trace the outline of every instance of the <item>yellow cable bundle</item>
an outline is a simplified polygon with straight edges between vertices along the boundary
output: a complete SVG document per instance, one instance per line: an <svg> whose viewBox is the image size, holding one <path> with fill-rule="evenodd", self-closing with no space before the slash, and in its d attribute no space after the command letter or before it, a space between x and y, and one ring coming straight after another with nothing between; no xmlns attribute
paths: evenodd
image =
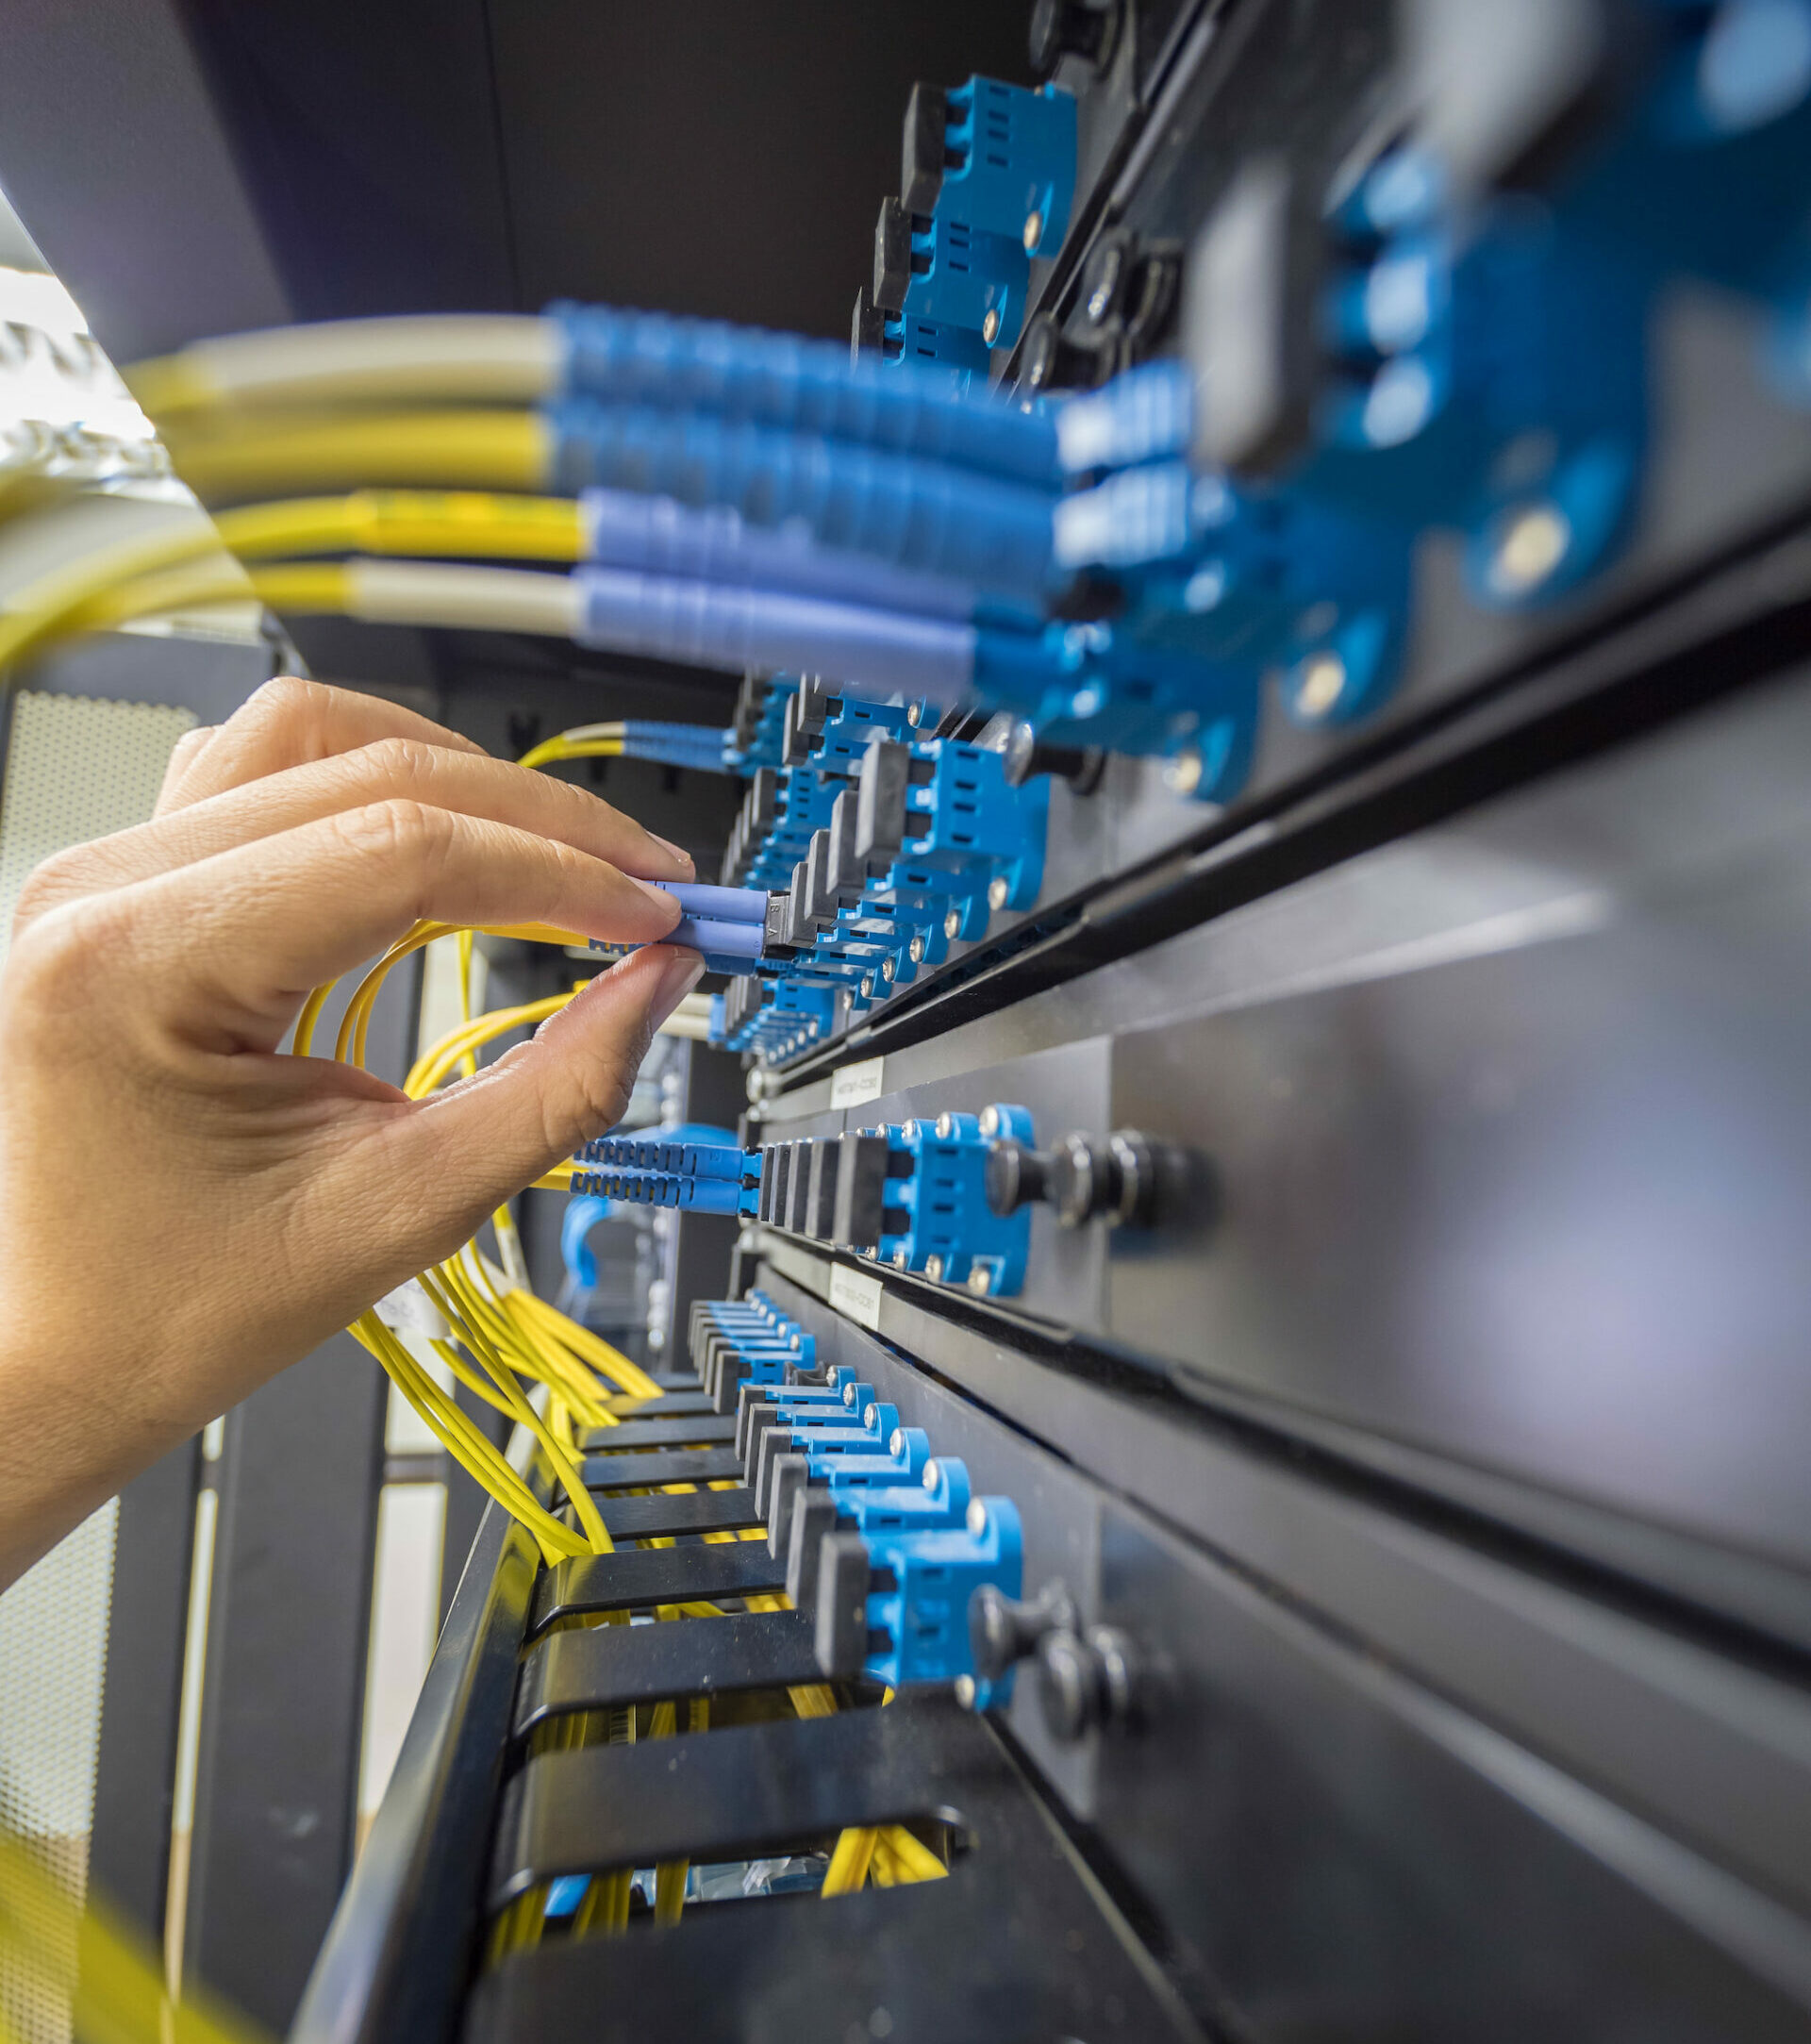
<svg viewBox="0 0 1811 2044"><path fill-rule="evenodd" d="M331 567L266 570L247 578L219 557L224 553L241 560L335 553L574 562L584 551L578 505L568 498L467 490L358 490L347 494L280 500L222 512L211 523L199 521L98 549L18 591L0 623L0 670L54 640L169 611L258 599L291 611L343 608L350 596L347 576Z"/></svg>

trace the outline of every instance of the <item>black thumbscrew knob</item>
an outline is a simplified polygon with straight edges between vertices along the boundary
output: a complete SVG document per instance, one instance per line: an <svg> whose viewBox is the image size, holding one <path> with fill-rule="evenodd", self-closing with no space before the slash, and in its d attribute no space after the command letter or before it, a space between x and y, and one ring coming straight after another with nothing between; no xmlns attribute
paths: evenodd
<svg viewBox="0 0 1811 2044"><path fill-rule="evenodd" d="M984 1169L984 1188L989 1210L1001 1218L1011 1215L1021 1205L1046 1197L1049 1160L1040 1154L1009 1138L997 1141L989 1153Z"/></svg>
<svg viewBox="0 0 1811 2044"><path fill-rule="evenodd" d="M968 1611L971 1652L976 1675L989 1682L998 1681L1012 1666L1036 1651L1039 1643L1053 1629L1072 1629L1076 1621L1072 1603L1060 1581L1053 1579L1033 1600L1020 1601L1009 1598L994 1585L983 1584L972 1595Z"/></svg>
<svg viewBox="0 0 1811 2044"><path fill-rule="evenodd" d="M1072 1628L1053 1629L1038 1642L1038 1690L1042 1716L1052 1737L1062 1743L1073 1743L1094 1728L1126 1729L1138 1722L1140 1707L1140 1669L1137 1653L1127 1636L1115 1628L1097 1626L1081 1635Z"/></svg>
<svg viewBox="0 0 1811 2044"><path fill-rule="evenodd" d="M1028 50L1032 71L1039 77L1049 76L1064 55L1076 55L1099 68L1109 53L1117 18L1111 8L1087 5L1087 0L1035 0L1029 26Z"/></svg>
<svg viewBox="0 0 1811 2044"><path fill-rule="evenodd" d="M1059 320L1049 311L1038 313L1027 327L1020 354L1019 383L1031 391L1064 389L1090 389L1102 380L1103 360L1098 350L1081 347L1065 339Z"/></svg>
<svg viewBox="0 0 1811 2044"><path fill-rule="evenodd" d="M1075 748L1046 745L1038 739L1034 726L1022 720L1011 727L1003 756L1003 774L1009 786L1021 787L1033 778L1045 773L1064 779L1078 795L1091 793L1097 788L1105 769L1105 754L1100 747Z"/></svg>
<svg viewBox="0 0 1811 2044"><path fill-rule="evenodd" d="M1088 324L1097 329L1105 329L1117 317L1127 291L1133 263L1133 251L1126 238L1116 235L1101 239L1092 248L1084 266L1081 286L1083 314Z"/></svg>
<svg viewBox="0 0 1811 2044"><path fill-rule="evenodd" d="M1118 1130L1104 1138L1074 1131L1061 1138L1051 1155L1047 1194L1063 1226L1075 1227L1091 1219L1103 1218L1110 1224L1149 1224L1155 1216L1157 1173L1155 1149L1148 1138L1135 1130Z"/></svg>

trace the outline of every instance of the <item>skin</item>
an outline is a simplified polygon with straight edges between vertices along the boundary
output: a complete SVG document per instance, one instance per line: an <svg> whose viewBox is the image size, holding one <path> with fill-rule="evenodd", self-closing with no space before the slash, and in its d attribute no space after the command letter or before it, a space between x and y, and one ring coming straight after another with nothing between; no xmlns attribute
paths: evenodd
<svg viewBox="0 0 1811 2044"><path fill-rule="evenodd" d="M698 955L656 942L677 921L678 905L655 883L692 878L690 859L579 788L492 759L459 736L379 700L289 679L270 683L224 726L190 733L176 747L153 822L51 858L26 883L0 989L0 1239L6 1243L6 1311L0 1318L0 1585L9 1581L134 1474L418 1271L452 1254L499 1204L619 1118L654 1030L702 974ZM496 1063L421 1103L353 1067L277 1049L312 986L357 970L424 917L459 924L541 923L643 945Z"/></svg>

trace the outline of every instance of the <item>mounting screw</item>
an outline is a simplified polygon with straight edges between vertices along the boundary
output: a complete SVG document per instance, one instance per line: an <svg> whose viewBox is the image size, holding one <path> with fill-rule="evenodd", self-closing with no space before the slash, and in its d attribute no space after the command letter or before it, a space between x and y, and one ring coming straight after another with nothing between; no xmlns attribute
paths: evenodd
<svg viewBox="0 0 1811 2044"><path fill-rule="evenodd" d="M882 979L889 984L893 982L896 972L896 966L893 958L889 956L882 960L881 972Z"/></svg>
<svg viewBox="0 0 1811 2044"><path fill-rule="evenodd" d="M1031 255L1043 232L1044 217L1040 210L1034 210L1026 216L1022 232L1022 242L1026 253Z"/></svg>
<svg viewBox="0 0 1811 2044"><path fill-rule="evenodd" d="M998 307L989 307L984 318L981 331L985 342L991 346L999 334L1001 323Z"/></svg>
<svg viewBox="0 0 1811 2044"><path fill-rule="evenodd" d="M943 923L944 936L951 940L955 940L959 935L963 919L960 909L953 908L946 913Z"/></svg>
<svg viewBox="0 0 1811 2044"><path fill-rule="evenodd" d="M991 910L999 911L1006 906L1010 890L1008 882L1004 875L995 876L989 884L988 900Z"/></svg>
<svg viewBox="0 0 1811 2044"><path fill-rule="evenodd" d="M944 1266L942 1255L934 1253L926 1257L925 1274L934 1281L940 1281L943 1276Z"/></svg>
<svg viewBox="0 0 1811 2044"><path fill-rule="evenodd" d="M910 940L907 947L908 956L914 963L923 962L926 950L925 940L922 935L915 935Z"/></svg>

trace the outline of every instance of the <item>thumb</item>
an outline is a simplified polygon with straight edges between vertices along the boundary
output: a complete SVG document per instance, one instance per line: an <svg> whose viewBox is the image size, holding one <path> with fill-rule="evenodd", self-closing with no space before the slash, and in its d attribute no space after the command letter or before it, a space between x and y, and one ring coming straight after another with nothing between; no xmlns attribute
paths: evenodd
<svg viewBox="0 0 1811 2044"><path fill-rule="evenodd" d="M443 1255L450 1255L490 1212L582 1144L619 1121L656 1029L697 983L706 969L701 956L689 949L656 944L632 953L592 982L540 1027L535 1037L472 1078L429 1098L389 1124L390 1166L406 1173L404 1182L439 1189L427 1194L437 1211L425 1224L448 1229Z"/></svg>

